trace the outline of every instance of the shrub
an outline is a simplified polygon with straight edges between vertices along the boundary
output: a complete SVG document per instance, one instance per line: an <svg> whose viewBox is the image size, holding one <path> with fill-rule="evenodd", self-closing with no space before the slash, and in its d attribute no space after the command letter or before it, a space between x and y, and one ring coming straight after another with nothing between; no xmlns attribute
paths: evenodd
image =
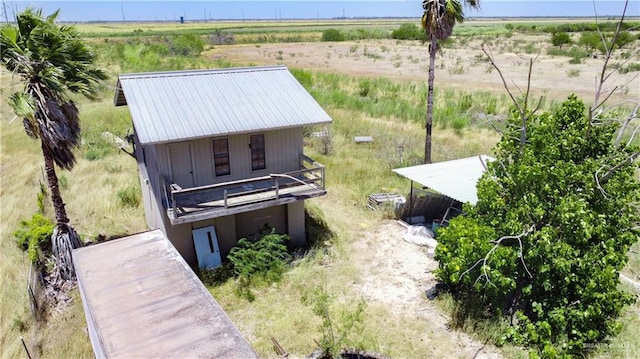
<svg viewBox="0 0 640 359"><path fill-rule="evenodd" d="M328 42L338 42L345 41L345 37L343 33L340 30L331 28L323 31L321 39L321 41Z"/></svg>
<svg viewBox="0 0 640 359"><path fill-rule="evenodd" d="M622 74L625 74L629 72L635 72L640 71L640 63L630 63L629 65L622 67L619 68L619 72Z"/></svg>
<svg viewBox="0 0 640 359"><path fill-rule="evenodd" d="M570 45L572 42L571 38L569 34L565 32L557 32L552 34L551 41L554 46L557 46L561 48L565 45Z"/></svg>
<svg viewBox="0 0 640 359"><path fill-rule="evenodd" d="M214 33L209 36L209 40L210 44L215 45L230 45L235 43L235 37L233 33L229 32L223 31L220 29L215 29Z"/></svg>
<svg viewBox="0 0 640 359"><path fill-rule="evenodd" d="M574 77L578 77L580 74L580 70L578 69L571 69L566 72L567 76L571 78Z"/></svg>
<svg viewBox="0 0 640 359"><path fill-rule="evenodd" d="M295 78L301 83L303 87L308 90L312 88L313 86L313 76L311 72L306 70L293 68L289 70Z"/></svg>
<svg viewBox="0 0 640 359"><path fill-rule="evenodd" d="M137 208L140 204L141 200L140 188L136 185L131 185L123 189L118 190L116 194L120 204L123 207L133 208Z"/></svg>
<svg viewBox="0 0 640 359"><path fill-rule="evenodd" d="M392 31L391 36L393 39L404 40L420 40L424 41L426 37L425 32L415 24L411 24L407 23L408 24L402 24L399 28Z"/></svg>
<svg viewBox="0 0 640 359"><path fill-rule="evenodd" d="M37 196L37 205L38 209L31 219L27 220L20 220L18 229L13 232L17 245L22 249L27 251L29 260L35 262L45 253L51 251L51 243L50 238L53 232L54 225L50 219L45 216L45 203L47 196L47 187L42 183L40 183L40 190Z"/></svg>
<svg viewBox="0 0 640 359"><path fill-rule="evenodd" d="M275 233L275 229L271 229L269 233L267 227L262 233L255 242L244 238L240 239L236 247L232 248L227 258L232 265L233 272L237 278L236 294L244 297L250 301L255 299L250 287L257 280L263 280L269 283L281 281L286 262L290 258L286 247L290 236Z"/></svg>
<svg viewBox="0 0 640 359"><path fill-rule="evenodd" d="M17 245L23 250L27 251L29 260L35 262L45 253L49 252L51 249L51 234L52 236L54 226L51 220L38 211L28 220L21 220L18 228L13 232Z"/></svg>
<svg viewBox="0 0 640 359"><path fill-rule="evenodd" d="M322 319L320 326L322 337L318 343L322 354L321 358L342 358L341 352L345 349L350 348L361 350L365 348L356 340L361 339L364 329L363 321L366 302L361 299L353 310L344 309L336 316L330 312L334 298L321 288L317 288L311 293L305 293L302 298L303 304L311 306L315 315Z"/></svg>

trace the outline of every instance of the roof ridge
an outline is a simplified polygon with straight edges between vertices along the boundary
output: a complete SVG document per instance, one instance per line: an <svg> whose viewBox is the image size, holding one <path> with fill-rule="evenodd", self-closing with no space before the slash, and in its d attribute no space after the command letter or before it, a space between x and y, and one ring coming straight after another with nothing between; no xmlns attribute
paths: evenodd
<svg viewBox="0 0 640 359"><path fill-rule="evenodd" d="M118 80L161 77L182 77L187 76L210 75L236 73L246 73L255 72L288 70L287 66L283 65L269 65L267 66L255 66L243 67L223 68L201 69L182 70L174 71L164 71L150 72L136 73L122 74L118 75Z"/></svg>

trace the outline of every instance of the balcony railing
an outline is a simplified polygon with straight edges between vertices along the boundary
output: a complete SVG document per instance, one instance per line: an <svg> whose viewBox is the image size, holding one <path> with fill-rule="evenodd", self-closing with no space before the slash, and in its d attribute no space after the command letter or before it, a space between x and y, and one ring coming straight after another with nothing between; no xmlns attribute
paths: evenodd
<svg viewBox="0 0 640 359"><path fill-rule="evenodd" d="M325 194L325 167L306 155L300 155L300 170L284 173L276 173L265 176L189 188L183 188L165 178L165 202L169 217L174 224L190 221L186 217L193 219L202 219L243 212L271 205L290 203L302 199L320 196Z"/></svg>

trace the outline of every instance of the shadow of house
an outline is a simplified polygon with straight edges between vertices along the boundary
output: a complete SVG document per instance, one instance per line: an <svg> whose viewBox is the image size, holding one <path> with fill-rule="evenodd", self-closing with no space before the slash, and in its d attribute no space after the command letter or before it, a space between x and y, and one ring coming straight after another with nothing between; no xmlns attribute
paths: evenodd
<svg viewBox="0 0 640 359"><path fill-rule="evenodd" d="M162 230L189 264L210 268L218 265L240 238L250 238L266 225L290 236L294 246L305 245L304 200L326 194L324 166L303 154L303 126L332 122L329 116L284 66L261 67L127 74L119 75L114 100L115 106L129 106L134 132L134 149L138 164L147 225Z"/></svg>

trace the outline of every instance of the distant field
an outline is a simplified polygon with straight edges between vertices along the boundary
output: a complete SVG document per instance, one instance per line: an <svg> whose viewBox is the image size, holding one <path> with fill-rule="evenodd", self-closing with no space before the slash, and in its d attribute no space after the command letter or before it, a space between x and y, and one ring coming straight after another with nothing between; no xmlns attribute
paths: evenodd
<svg viewBox="0 0 640 359"><path fill-rule="evenodd" d="M74 24L80 32L89 36L125 36L139 30L150 33L165 32L195 32L214 31L218 29L250 30L265 29L270 31L293 30L303 31L308 28L314 30L334 27L341 28L356 27L373 28L395 28L404 23L410 23L419 24L420 20L417 18L388 19L356 19L346 20L342 19L296 20L227 20L186 22L182 24L178 22L97 22L80 23ZM470 27L483 27L497 25L516 24L539 25L593 22L596 18L470 18L465 23L457 25L455 29ZM616 20L610 19L599 19L600 22L610 22ZM640 18L628 18L629 21L638 21Z"/></svg>

